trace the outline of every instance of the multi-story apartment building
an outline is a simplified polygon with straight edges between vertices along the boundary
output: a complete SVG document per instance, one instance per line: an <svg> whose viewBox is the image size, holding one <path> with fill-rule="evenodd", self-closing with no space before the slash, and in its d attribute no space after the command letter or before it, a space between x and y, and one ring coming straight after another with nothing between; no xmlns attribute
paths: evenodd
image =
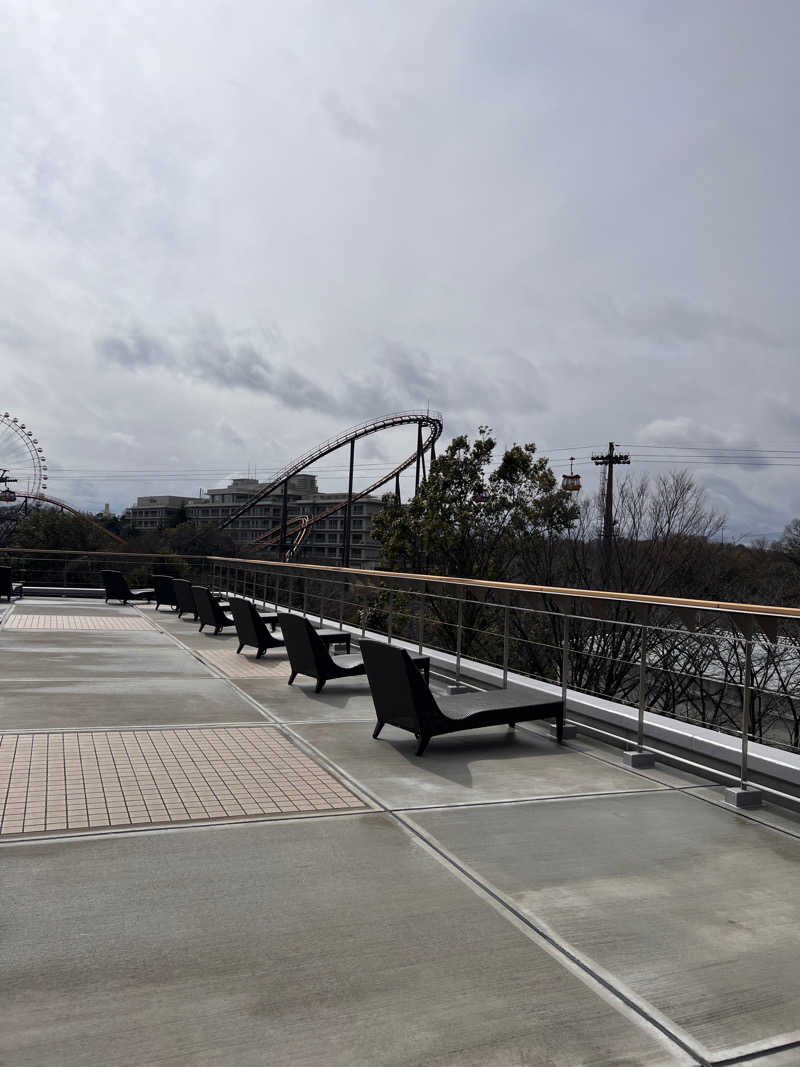
<svg viewBox="0 0 800 1067"><path fill-rule="evenodd" d="M265 484L251 478L237 478L226 487L207 490L202 499L186 499L185 506L187 519L198 525L218 525L263 488ZM344 509L314 525L305 536L296 559L308 562L315 561L335 564L341 561L344 535ZM350 561L352 566L373 568L377 565L379 549L371 533L372 518L381 506L379 497L364 497L353 505ZM283 496L280 490L255 505L240 518L236 519L227 529L237 545L244 546L281 525ZM290 524L299 517L319 515L346 499L342 493L319 493L315 475L300 474L289 480L288 491L288 520Z"/></svg>
<svg viewBox="0 0 800 1067"><path fill-rule="evenodd" d="M169 495L147 496L137 498L136 504L125 509L124 517L128 524L136 531L141 531L161 529L173 526L181 521L182 515L187 506L194 503L197 498Z"/></svg>

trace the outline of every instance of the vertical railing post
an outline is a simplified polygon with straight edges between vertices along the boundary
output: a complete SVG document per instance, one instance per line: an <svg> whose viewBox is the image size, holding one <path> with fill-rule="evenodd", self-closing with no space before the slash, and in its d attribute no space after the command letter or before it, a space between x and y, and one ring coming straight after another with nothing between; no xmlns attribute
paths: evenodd
<svg viewBox="0 0 800 1067"><path fill-rule="evenodd" d="M740 781L738 787L725 788L725 800L737 807L752 808L760 806L762 798L762 790L748 784L748 747L751 722L752 656L754 618L749 615L736 615L734 622L744 638L745 658L742 686L741 764L740 769Z"/></svg>
<svg viewBox="0 0 800 1067"><path fill-rule="evenodd" d="M504 606L504 613L503 640L503 675L502 679L504 690L508 685L509 641L509 621L510 611L508 606Z"/></svg>
<svg viewBox="0 0 800 1067"><path fill-rule="evenodd" d="M745 635L745 661L742 691L742 734L740 780L740 788L743 790L747 789L747 777L748 747L750 728L750 719L752 660L752 635Z"/></svg>
<svg viewBox="0 0 800 1067"><path fill-rule="evenodd" d="M389 592L389 608L387 622L387 633L388 643L392 644L393 624L393 611L394 601L393 592Z"/></svg>
<svg viewBox="0 0 800 1067"><path fill-rule="evenodd" d="M341 632L343 629L344 606L345 588L345 583L342 579L339 603L339 628Z"/></svg>
<svg viewBox="0 0 800 1067"><path fill-rule="evenodd" d="M647 660L649 629L649 617L650 607L646 604L634 604L633 609L640 626L640 646L638 692L637 742L635 751L626 751L623 755L624 762L630 766L640 768L653 766L656 760L652 753L644 751L644 719L646 704L647 674Z"/></svg>
<svg viewBox="0 0 800 1067"><path fill-rule="evenodd" d="M303 580L303 616L306 617L308 612L308 577L304 575Z"/></svg>
<svg viewBox="0 0 800 1067"><path fill-rule="evenodd" d="M320 585L319 617L319 622L320 628L323 624L324 614L324 603L325 599L324 594L324 585L321 580Z"/></svg>
<svg viewBox="0 0 800 1067"><path fill-rule="evenodd" d="M567 706L567 691L570 678L570 649L569 626L569 616L564 614L562 621L562 651L561 674L561 690L562 704L564 716L566 716Z"/></svg>
<svg viewBox="0 0 800 1067"><path fill-rule="evenodd" d="M263 580L263 590L262 603L266 609L267 603L268 581L268 575L265 569Z"/></svg>
<svg viewBox="0 0 800 1067"><path fill-rule="evenodd" d="M463 631L463 589L459 593L457 616L456 651L456 668L455 681L457 685L460 681L461 667L462 635Z"/></svg>
<svg viewBox="0 0 800 1067"><path fill-rule="evenodd" d="M424 639L425 603L424 597L421 597L418 615L418 653L422 654Z"/></svg>
<svg viewBox="0 0 800 1067"><path fill-rule="evenodd" d="M640 637L639 691L637 746L640 752L644 750L644 718L646 697L647 648L649 631L647 625L642 625Z"/></svg>
<svg viewBox="0 0 800 1067"><path fill-rule="evenodd" d="M279 575L276 579L275 602L275 608L276 612L280 610L279 605L279 586L280 580Z"/></svg>
<svg viewBox="0 0 800 1067"><path fill-rule="evenodd" d="M293 601L294 579L295 581L293 574L289 579L289 585L288 600L287 611L290 615L293 610Z"/></svg>

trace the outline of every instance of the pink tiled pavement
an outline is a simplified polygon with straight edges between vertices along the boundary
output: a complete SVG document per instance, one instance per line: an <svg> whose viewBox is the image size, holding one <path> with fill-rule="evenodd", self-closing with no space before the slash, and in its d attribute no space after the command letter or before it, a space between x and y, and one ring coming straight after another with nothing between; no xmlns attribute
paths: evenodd
<svg viewBox="0 0 800 1067"><path fill-rule="evenodd" d="M209 727L163 730L91 731L0 735L0 831L1 835L212 820L221 818L336 811L364 807L359 798L272 727Z"/></svg>
<svg viewBox="0 0 800 1067"><path fill-rule="evenodd" d="M200 654L203 660L216 668L229 677L234 678L283 677L288 678L291 667L284 651L267 652L261 659L256 659L254 652L248 655L244 651L239 655L233 650L203 650Z"/></svg>
<svg viewBox="0 0 800 1067"><path fill-rule="evenodd" d="M61 631L73 631L78 630L87 631L108 630L115 631L154 630L153 625L145 618L139 615L95 616L84 615L34 614L25 614L13 612L4 623L6 629Z"/></svg>

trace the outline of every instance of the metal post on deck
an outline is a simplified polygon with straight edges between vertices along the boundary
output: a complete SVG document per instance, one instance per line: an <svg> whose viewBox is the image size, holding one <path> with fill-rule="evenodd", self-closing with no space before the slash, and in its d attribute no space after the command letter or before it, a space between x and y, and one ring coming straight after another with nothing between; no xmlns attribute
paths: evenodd
<svg viewBox="0 0 800 1067"><path fill-rule="evenodd" d="M389 592L389 608L387 622L387 635L388 643L392 644L393 614L393 593Z"/></svg>
<svg viewBox="0 0 800 1067"><path fill-rule="evenodd" d="M422 654L424 639L425 602L424 598L421 596L418 617L418 653Z"/></svg>
<svg viewBox="0 0 800 1067"><path fill-rule="evenodd" d="M293 610L293 598L294 580L294 576L290 576L289 581L289 587L288 600L287 611L290 615Z"/></svg>
<svg viewBox="0 0 800 1067"><path fill-rule="evenodd" d="M457 686L460 682L461 668L461 658L463 625L463 590L459 597L458 603L457 620L456 649L456 671L455 680Z"/></svg>
<svg viewBox="0 0 800 1067"><path fill-rule="evenodd" d="M745 616L737 616L735 625L741 630L744 637L745 653L744 675L742 682L742 713L740 782L738 786L725 788L725 802L741 808L753 808L760 807L763 795L761 790L748 784L748 747L750 728L750 715L752 680L752 647L753 619Z"/></svg>
<svg viewBox="0 0 800 1067"><path fill-rule="evenodd" d="M647 664L649 605L637 605L637 612L641 624L638 699L637 749L633 751L627 751L623 753L623 760L629 766L636 768L645 768L654 766L655 758L653 754L644 750L644 717L646 702Z"/></svg>
<svg viewBox="0 0 800 1067"><path fill-rule="evenodd" d="M279 586L280 580L279 576L276 577L275 600L275 611L278 612L279 610Z"/></svg>
<svg viewBox="0 0 800 1067"><path fill-rule="evenodd" d="M568 686L570 679L571 666L570 657L569 616L565 613L562 619L562 648L561 671L561 695L564 718L562 734L562 739L575 738L577 730L574 725L566 723ZM556 725L551 725L551 736L557 736Z"/></svg>
<svg viewBox="0 0 800 1067"><path fill-rule="evenodd" d="M308 578L304 576L303 579L303 617L307 617L308 609Z"/></svg>
<svg viewBox="0 0 800 1067"><path fill-rule="evenodd" d="M509 619L510 611L508 605L504 609L503 655L503 688L508 688L509 640Z"/></svg>

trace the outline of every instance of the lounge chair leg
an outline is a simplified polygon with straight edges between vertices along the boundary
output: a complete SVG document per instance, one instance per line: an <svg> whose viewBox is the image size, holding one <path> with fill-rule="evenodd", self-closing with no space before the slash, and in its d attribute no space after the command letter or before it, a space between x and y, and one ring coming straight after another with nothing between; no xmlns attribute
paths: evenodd
<svg viewBox="0 0 800 1067"><path fill-rule="evenodd" d="M292 671L290 675L290 677L288 681L288 685L291 686L296 677L297 672L293 671Z"/></svg>
<svg viewBox="0 0 800 1067"><path fill-rule="evenodd" d="M204 627L205 623L201 623L200 627L198 632L202 632ZM195 620L196 622L196 619Z"/></svg>
<svg viewBox="0 0 800 1067"><path fill-rule="evenodd" d="M238 647L237 650L237 654L240 654L243 647L244 647L244 643L240 642Z"/></svg>
<svg viewBox="0 0 800 1067"><path fill-rule="evenodd" d="M418 740L419 741L416 753L418 757L422 756L429 742L430 738L424 735L421 735Z"/></svg>
<svg viewBox="0 0 800 1067"><path fill-rule="evenodd" d="M508 726L510 730L515 730L516 726L515 722L512 721L508 723Z"/></svg>
<svg viewBox="0 0 800 1067"><path fill-rule="evenodd" d="M221 627L217 626L214 630L214 634L215 636L219 634L221 629Z"/></svg>
<svg viewBox="0 0 800 1067"><path fill-rule="evenodd" d="M256 659L259 659L263 657L266 651L266 648L258 648L256 654Z"/></svg>
<svg viewBox="0 0 800 1067"><path fill-rule="evenodd" d="M315 690L316 694L321 692L325 684L325 679L319 679L316 684Z"/></svg>
<svg viewBox="0 0 800 1067"><path fill-rule="evenodd" d="M378 722L373 732L372 737L376 740L380 734L384 724L383 722Z"/></svg>

